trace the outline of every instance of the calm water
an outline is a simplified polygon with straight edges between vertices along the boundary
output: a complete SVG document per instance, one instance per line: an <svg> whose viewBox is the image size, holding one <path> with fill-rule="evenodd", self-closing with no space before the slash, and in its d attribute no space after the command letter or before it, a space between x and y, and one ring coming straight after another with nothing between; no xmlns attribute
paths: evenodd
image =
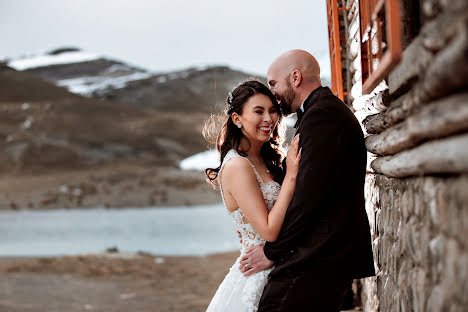
<svg viewBox="0 0 468 312"><path fill-rule="evenodd" d="M142 251L162 255L203 255L213 253L238 250L239 243L232 219L222 205L160 208L101 209L38 211L0 212L0 256L39 256L64 255L105 252L106 248L115 246L122 252L133 252Z"/></svg>

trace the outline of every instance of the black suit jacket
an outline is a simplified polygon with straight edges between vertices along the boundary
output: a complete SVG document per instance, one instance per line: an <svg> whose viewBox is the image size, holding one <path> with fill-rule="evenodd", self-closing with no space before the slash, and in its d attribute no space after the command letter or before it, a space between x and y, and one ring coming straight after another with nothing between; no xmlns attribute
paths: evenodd
<svg viewBox="0 0 468 312"><path fill-rule="evenodd" d="M364 189L367 157L362 129L354 114L326 87L320 87L311 93L304 103L304 113L297 130L300 135L300 142L302 153L296 184L295 192L286 213L284 222L278 238L275 242L267 242L264 249L266 257L275 262L276 267L271 273L271 277L281 272L310 271L318 274L335 275L346 278L360 278L375 275L369 225L365 210Z"/></svg>

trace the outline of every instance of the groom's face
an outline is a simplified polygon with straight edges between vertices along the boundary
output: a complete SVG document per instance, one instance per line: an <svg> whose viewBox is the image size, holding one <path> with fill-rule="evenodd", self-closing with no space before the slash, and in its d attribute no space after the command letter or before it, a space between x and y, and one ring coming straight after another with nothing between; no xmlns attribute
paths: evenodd
<svg viewBox="0 0 468 312"><path fill-rule="evenodd" d="M289 81L289 79L285 79L284 82L285 86L283 91L277 92L275 95L280 104L280 106L284 115L289 115L293 113L292 106L293 101L295 97L295 93Z"/></svg>
<svg viewBox="0 0 468 312"><path fill-rule="evenodd" d="M295 93L293 89L289 80L290 74L285 78L278 78L278 80L274 79L273 76L268 76L268 82L270 89L275 96L277 100L280 105L282 112L285 116L287 116L293 113L292 105L295 97Z"/></svg>
<svg viewBox="0 0 468 312"><path fill-rule="evenodd" d="M296 96L289 80L289 76L286 78L282 79L282 81L268 80L268 84L270 85L270 89L275 96L281 108L281 110L285 116L291 115L293 113L292 108L292 104L295 96Z"/></svg>

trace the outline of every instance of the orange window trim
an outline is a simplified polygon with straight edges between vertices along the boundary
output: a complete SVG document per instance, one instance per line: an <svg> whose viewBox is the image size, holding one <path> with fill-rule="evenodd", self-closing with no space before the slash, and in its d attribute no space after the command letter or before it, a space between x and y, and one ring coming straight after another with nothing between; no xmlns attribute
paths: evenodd
<svg viewBox="0 0 468 312"><path fill-rule="evenodd" d="M361 26L361 47L362 87L362 94L369 94L382 80L386 78L393 68L400 62L402 55L400 25L401 21L399 0L360 0ZM372 43L372 30L373 26L376 32L378 51L373 54ZM383 48L382 27L385 27L386 35L387 50L384 52ZM385 19L383 22L380 16L383 10L385 11ZM374 69L374 59L378 60L377 68Z"/></svg>
<svg viewBox="0 0 468 312"><path fill-rule="evenodd" d="M340 40L341 40L340 36L339 27L338 10L342 10L345 8L338 8L336 0L327 0L327 16L328 22L329 44L330 55L331 69L331 74L332 92L338 97L342 100L344 100L343 88L342 69L341 61Z"/></svg>

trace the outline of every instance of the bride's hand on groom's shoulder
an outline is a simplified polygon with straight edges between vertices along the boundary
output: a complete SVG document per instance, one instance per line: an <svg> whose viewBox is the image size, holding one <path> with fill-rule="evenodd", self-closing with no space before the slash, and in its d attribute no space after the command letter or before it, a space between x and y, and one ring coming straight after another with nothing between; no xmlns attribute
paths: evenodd
<svg viewBox="0 0 468 312"><path fill-rule="evenodd" d="M250 246L245 255L241 257L239 269L244 275L244 276L248 276L263 270L270 268L274 263L265 257L263 249L264 245L259 245L255 246Z"/></svg>

